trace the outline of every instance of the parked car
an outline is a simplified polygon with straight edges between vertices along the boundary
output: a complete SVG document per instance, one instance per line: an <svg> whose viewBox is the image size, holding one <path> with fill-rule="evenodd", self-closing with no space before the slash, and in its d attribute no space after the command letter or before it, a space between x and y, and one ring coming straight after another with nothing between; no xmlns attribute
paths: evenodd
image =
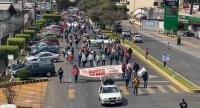
<svg viewBox="0 0 200 108"><path fill-rule="evenodd" d="M123 103L123 100L121 92L117 85L102 85L101 87L100 85L99 92L99 99L102 105L107 104L119 104Z"/></svg>
<svg viewBox="0 0 200 108"><path fill-rule="evenodd" d="M48 45L53 46L51 45L55 45L59 46L59 42L58 39L49 38L45 38L38 41L35 41L35 42L31 44L31 46L35 46L36 44L45 43Z"/></svg>
<svg viewBox="0 0 200 108"><path fill-rule="evenodd" d="M139 34L135 34L133 38L133 41L137 43L142 43L143 41L142 36Z"/></svg>
<svg viewBox="0 0 200 108"><path fill-rule="evenodd" d="M33 55L37 54L41 52L47 52L58 53L59 51L59 47L57 46L51 46L45 45L47 46L43 45L45 46L38 47L31 49L31 54Z"/></svg>
<svg viewBox="0 0 200 108"><path fill-rule="evenodd" d="M23 67L17 69L13 68L12 72L15 77L17 76L17 73L24 69L26 69L30 72L30 76L48 76L48 77L52 76L56 73L54 64L50 62L46 61L37 61L29 63L23 64L22 63Z"/></svg>
<svg viewBox="0 0 200 108"><path fill-rule="evenodd" d="M41 52L39 53L34 56L30 56L26 58L26 60L27 62L38 61L38 59L45 61L45 60L48 61L52 61L54 63L58 61L59 60L59 56L61 55L49 52Z"/></svg>
<svg viewBox="0 0 200 108"><path fill-rule="evenodd" d="M183 33L183 37L194 37L195 35L196 34L190 31L188 31Z"/></svg>

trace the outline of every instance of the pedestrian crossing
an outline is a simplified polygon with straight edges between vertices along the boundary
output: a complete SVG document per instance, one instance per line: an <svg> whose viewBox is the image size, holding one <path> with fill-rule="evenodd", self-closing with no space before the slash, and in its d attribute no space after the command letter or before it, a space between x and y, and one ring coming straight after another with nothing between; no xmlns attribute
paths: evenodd
<svg viewBox="0 0 200 108"><path fill-rule="evenodd" d="M143 87L141 84L138 90L138 95L146 95L161 94L176 93L176 94L179 93L183 92L181 91L180 90L176 88L172 85L168 84L170 85L148 85L148 87L147 88L143 88ZM124 85L125 86L121 85L120 84L119 88L121 91L123 96L132 96L133 94L133 89L132 87L128 87L128 88ZM76 98L76 93L79 91L75 91L77 90L72 86L71 85L67 92L68 98L68 99L73 100Z"/></svg>
<svg viewBox="0 0 200 108"><path fill-rule="evenodd" d="M147 95L160 94L175 93L181 93L181 91L176 88L172 85L150 85L146 88L144 88L141 86L139 87L138 92L139 95ZM119 86L119 87L122 92L123 96L128 96L132 95L133 90L134 89L130 87L126 88L125 86Z"/></svg>

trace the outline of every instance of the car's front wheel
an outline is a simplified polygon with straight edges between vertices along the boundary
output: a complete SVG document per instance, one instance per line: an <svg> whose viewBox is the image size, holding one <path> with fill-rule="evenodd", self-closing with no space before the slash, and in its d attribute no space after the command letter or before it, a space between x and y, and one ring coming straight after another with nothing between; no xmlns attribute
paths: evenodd
<svg viewBox="0 0 200 108"><path fill-rule="evenodd" d="M53 58L55 59L52 59L52 62L55 63L57 62L57 59Z"/></svg>
<svg viewBox="0 0 200 108"><path fill-rule="evenodd" d="M46 75L47 77L51 77L52 76L51 72L47 72Z"/></svg>

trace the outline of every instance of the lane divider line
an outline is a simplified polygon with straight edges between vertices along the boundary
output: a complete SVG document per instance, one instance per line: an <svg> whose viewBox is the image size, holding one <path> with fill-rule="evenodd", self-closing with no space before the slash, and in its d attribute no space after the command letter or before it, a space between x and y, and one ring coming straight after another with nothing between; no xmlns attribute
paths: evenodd
<svg viewBox="0 0 200 108"><path fill-rule="evenodd" d="M68 98L71 99L75 99L75 89L69 88L68 91Z"/></svg>

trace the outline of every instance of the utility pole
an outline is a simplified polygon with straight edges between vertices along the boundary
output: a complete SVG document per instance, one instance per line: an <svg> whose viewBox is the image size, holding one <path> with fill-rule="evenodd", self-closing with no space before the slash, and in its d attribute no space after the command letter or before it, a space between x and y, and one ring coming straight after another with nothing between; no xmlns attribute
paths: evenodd
<svg viewBox="0 0 200 108"><path fill-rule="evenodd" d="M36 4L37 6L36 0L35 1L34 5L35 3L34 12L35 24L36 26L36 15L37 17L36 12Z"/></svg>
<svg viewBox="0 0 200 108"><path fill-rule="evenodd" d="M22 0L22 31L21 31L23 34L24 30L24 0Z"/></svg>
<svg viewBox="0 0 200 108"><path fill-rule="evenodd" d="M45 12L44 12L46 15L46 0L45 1Z"/></svg>

